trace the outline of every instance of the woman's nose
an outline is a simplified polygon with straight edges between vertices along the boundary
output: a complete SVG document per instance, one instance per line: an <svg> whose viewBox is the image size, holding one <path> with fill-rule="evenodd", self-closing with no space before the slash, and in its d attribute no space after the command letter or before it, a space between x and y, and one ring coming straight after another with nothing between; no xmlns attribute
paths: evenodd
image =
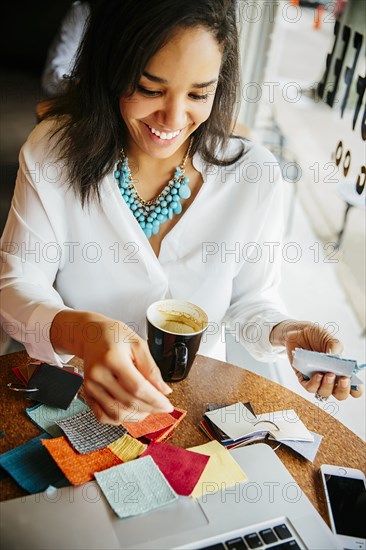
<svg viewBox="0 0 366 550"><path fill-rule="evenodd" d="M163 107L160 112L160 117L159 122L168 130L172 131L184 128L187 124L187 113L185 101L177 99L173 100L166 101Z"/></svg>

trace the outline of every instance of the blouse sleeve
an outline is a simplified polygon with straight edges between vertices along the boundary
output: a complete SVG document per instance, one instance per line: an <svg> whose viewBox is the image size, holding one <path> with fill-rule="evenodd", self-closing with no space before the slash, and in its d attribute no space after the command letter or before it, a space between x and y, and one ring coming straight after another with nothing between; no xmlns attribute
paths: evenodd
<svg viewBox="0 0 366 550"><path fill-rule="evenodd" d="M233 281L231 302L225 318L226 327L256 360L267 361L273 360L274 355L284 352L284 347L273 347L269 340L270 332L275 325L289 317L278 293L281 275L283 227L284 223L284 185L278 163L273 162L275 158L267 152L268 156L267 170L263 168L263 177L269 174L268 166L274 167L273 176L269 181L262 181L258 193L258 204L255 217L251 217L252 222L259 226L255 241L251 243L245 243L246 256L243 264Z"/></svg>
<svg viewBox="0 0 366 550"><path fill-rule="evenodd" d="M43 199L47 193L53 194L50 198L56 216L61 207L60 200L52 189L47 192L47 183L42 172L42 163L36 161L30 150L29 140L21 150L19 158L19 169L14 193L7 221L1 241L1 304L0 315L2 326L6 333L16 340L22 342L31 357L60 365L72 357L55 353L50 341L50 327L53 319L57 313L67 308L53 286L62 258L62 239L53 225L52 214L44 208ZM37 186L45 187L42 197L38 191Z"/></svg>

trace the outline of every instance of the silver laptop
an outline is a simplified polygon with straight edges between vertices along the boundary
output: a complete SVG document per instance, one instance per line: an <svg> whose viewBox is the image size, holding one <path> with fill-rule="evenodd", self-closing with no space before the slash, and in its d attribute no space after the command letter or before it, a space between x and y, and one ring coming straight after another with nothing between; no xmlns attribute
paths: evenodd
<svg viewBox="0 0 366 550"><path fill-rule="evenodd" d="M1 538L0 545L4 550L99 549L184 549L241 550L253 548L284 550L341 548L333 534L272 449L267 444L256 444L251 446L232 450L232 455L248 476L248 481L227 489L209 493L197 500L182 496L172 504L143 515L127 519L119 519L110 508L97 484L93 482L77 487L66 487L51 493L42 493L0 503Z"/></svg>

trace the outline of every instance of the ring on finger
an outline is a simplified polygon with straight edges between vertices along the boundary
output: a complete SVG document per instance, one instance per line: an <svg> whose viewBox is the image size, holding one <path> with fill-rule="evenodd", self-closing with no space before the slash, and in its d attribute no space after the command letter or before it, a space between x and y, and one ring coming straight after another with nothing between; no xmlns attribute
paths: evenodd
<svg viewBox="0 0 366 550"><path fill-rule="evenodd" d="M328 400L328 396L324 396L320 395L317 391L315 394L315 397L318 401L323 402L327 401Z"/></svg>

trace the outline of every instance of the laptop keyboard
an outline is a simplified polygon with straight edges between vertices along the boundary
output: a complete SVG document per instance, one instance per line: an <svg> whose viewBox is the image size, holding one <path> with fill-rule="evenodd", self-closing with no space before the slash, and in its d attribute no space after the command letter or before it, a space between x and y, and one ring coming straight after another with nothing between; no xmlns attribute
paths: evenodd
<svg viewBox="0 0 366 550"><path fill-rule="evenodd" d="M295 539L288 526L284 523L255 532L251 532L242 536L237 536L234 538L208 546L200 548L200 550L247 550L260 548L262 550L300 550L300 547Z"/></svg>

